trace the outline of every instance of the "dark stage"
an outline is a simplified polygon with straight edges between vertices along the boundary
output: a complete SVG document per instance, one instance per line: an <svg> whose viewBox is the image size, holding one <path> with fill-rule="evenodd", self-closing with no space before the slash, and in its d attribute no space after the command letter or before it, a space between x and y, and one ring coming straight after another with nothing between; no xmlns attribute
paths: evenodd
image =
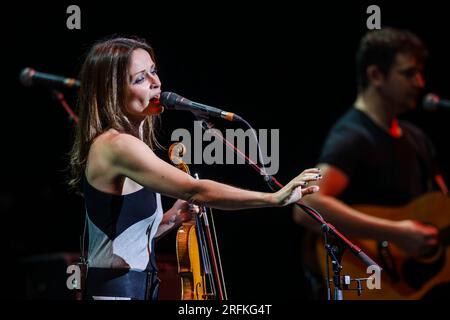
<svg viewBox="0 0 450 320"><path fill-rule="evenodd" d="M9 269L7 281L13 299L73 299L74 295L65 288L65 268L77 258L84 221L84 200L69 190L67 180L68 153L72 143L74 124L60 104L52 98L49 90L39 86L25 87L18 81L22 68L30 67L42 72L76 78L88 48L97 40L113 35L136 36L147 39L154 49L163 91L172 91L192 100L239 114L257 129L279 129L279 169L274 176L284 184L307 168L314 167L327 134L332 125L353 103L356 93L354 60L358 41L367 30L367 3L355 1L301 3L281 2L247 5L225 1L201 4L191 1L180 4L165 2L118 2L77 2L81 10L81 29L69 30L66 25L68 2L31 3L11 2L3 13L12 19L3 25L3 68L6 72L3 90L3 125L2 180L0 196L0 208L3 218L3 266ZM311 299L301 270L302 256L299 244L304 230L293 221L289 207L235 211L215 210L215 220L229 299L249 299L257 301ZM379 3L382 25L409 29L422 38L429 48L430 54L424 73L426 81L425 93L432 92L449 99L450 55L448 13L441 1ZM445 181L450 182L450 155L448 146L450 110L424 111L420 106L403 117L423 130L434 144ZM248 165L202 164L192 165L191 170L203 177L246 189L269 191L261 176ZM175 231L158 242L157 254L163 275L162 299L175 299L171 290L178 280L174 280ZM162 145L169 148L171 132L178 128L192 129L194 117L190 112L169 110L163 113L159 138ZM69 105L76 109L76 89L61 89ZM247 128L215 118L215 127L224 132L228 128ZM163 197L163 206L168 209L174 200ZM157 153L167 161L166 150Z"/></svg>

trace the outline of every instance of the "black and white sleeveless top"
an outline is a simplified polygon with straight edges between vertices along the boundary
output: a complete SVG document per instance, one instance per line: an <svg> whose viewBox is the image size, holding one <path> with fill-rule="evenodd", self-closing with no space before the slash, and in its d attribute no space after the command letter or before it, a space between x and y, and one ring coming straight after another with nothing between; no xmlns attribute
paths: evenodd
<svg viewBox="0 0 450 320"><path fill-rule="evenodd" d="M102 192L90 185L85 177L83 182L89 238L88 257L88 266L98 268L124 268L137 271L157 271L154 250L154 239L163 215L160 194L145 187L135 192L125 195L114 195Z"/></svg>

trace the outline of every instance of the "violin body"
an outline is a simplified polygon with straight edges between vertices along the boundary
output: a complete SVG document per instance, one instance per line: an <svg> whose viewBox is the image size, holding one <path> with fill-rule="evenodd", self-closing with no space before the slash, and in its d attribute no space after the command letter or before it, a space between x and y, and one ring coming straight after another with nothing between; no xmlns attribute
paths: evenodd
<svg viewBox="0 0 450 320"><path fill-rule="evenodd" d="M195 228L197 227L192 223L184 223L178 230L176 240L177 246L176 246L178 266L178 272L181 277L181 300L203 300L207 299L205 288L205 282L202 273L202 268L199 250L199 244Z"/></svg>

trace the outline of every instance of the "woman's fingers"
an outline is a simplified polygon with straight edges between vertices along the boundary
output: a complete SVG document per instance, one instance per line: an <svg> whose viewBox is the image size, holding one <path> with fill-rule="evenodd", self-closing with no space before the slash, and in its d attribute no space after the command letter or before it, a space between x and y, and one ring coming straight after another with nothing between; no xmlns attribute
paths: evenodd
<svg viewBox="0 0 450 320"><path fill-rule="evenodd" d="M303 175L303 176L299 178L304 181L316 181L321 179L323 177L319 174L307 174Z"/></svg>
<svg viewBox="0 0 450 320"><path fill-rule="evenodd" d="M323 177L319 174L313 174L309 173L307 174L303 174L295 179L294 181L297 182L301 182L298 185L306 186L308 182L320 180Z"/></svg>
<svg viewBox="0 0 450 320"><path fill-rule="evenodd" d="M190 204L189 207L189 212L192 214L197 214L201 211L200 210L199 206Z"/></svg>
<svg viewBox="0 0 450 320"><path fill-rule="evenodd" d="M319 191L320 190L319 186L312 186L305 188L301 190L302 194L302 196L303 196L315 193Z"/></svg>
<svg viewBox="0 0 450 320"><path fill-rule="evenodd" d="M302 172L303 173L316 173L314 174L320 173L320 169L316 168L309 168L311 169L307 169Z"/></svg>
<svg viewBox="0 0 450 320"><path fill-rule="evenodd" d="M312 168L305 170L299 175L295 178L279 192L280 196L280 204L287 205L296 202L302 198L302 196L311 194L319 191L319 188L316 186L307 187L309 181L316 181L322 178L320 174L320 170L316 168Z"/></svg>
<svg viewBox="0 0 450 320"><path fill-rule="evenodd" d="M304 187L306 187L309 181L316 181L321 179L322 177L321 175L313 174L308 174L301 177L295 179L290 183L292 183L291 188L295 188L299 186Z"/></svg>

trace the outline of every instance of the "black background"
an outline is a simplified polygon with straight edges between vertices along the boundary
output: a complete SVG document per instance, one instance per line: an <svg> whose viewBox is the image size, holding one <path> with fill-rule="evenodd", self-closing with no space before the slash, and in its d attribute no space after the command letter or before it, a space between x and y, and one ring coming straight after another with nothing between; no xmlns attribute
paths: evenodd
<svg viewBox="0 0 450 320"><path fill-rule="evenodd" d="M429 47L431 54L425 72L427 83L426 92L435 92L443 97L450 97L448 82L450 60L448 15L441 1L429 1L412 4L406 1L378 2L349 1L304 3L278 2L248 4L225 2L143 3L118 1L92 4L86 2L10 3L4 9L2 45L4 78L2 124L2 180L0 197L6 253L5 265L15 269L21 258L59 252L77 252L83 225L84 211L82 199L69 191L66 185L67 153L71 146L73 126L63 108L54 101L47 90L39 87L24 88L19 82L19 72L27 66L40 71L77 78L86 51L97 40L113 34L139 36L147 39L154 48L163 90L176 92L190 99L238 113L256 128L280 129L280 170L276 176L283 184L304 169L315 165L323 141L332 123L347 110L356 97L354 55L360 37L366 32L367 6L374 3L380 5L382 25L407 28L419 35ZM290 208L224 212L217 210L216 220L229 296L233 298L307 298L301 271L299 240L302 230L291 221ZM403 117L421 127L434 143L445 178L450 181L450 158L447 141L450 112L425 113L420 108ZM247 165L202 165L193 167L201 176L248 189L268 191L259 175ZM172 129L192 127L193 115L183 112L165 112L162 117L161 142L168 148ZM72 3L81 7L81 30L68 30L66 26L66 9ZM173 233L159 243L158 253L174 254L175 242ZM70 106L76 106L76 91L63 90ZM16 296L22 297L26 288L12 276ZM222 129L237 127L217 120L216 127ZM172 200L166 199L163 205L168 209Z"/></svg>

